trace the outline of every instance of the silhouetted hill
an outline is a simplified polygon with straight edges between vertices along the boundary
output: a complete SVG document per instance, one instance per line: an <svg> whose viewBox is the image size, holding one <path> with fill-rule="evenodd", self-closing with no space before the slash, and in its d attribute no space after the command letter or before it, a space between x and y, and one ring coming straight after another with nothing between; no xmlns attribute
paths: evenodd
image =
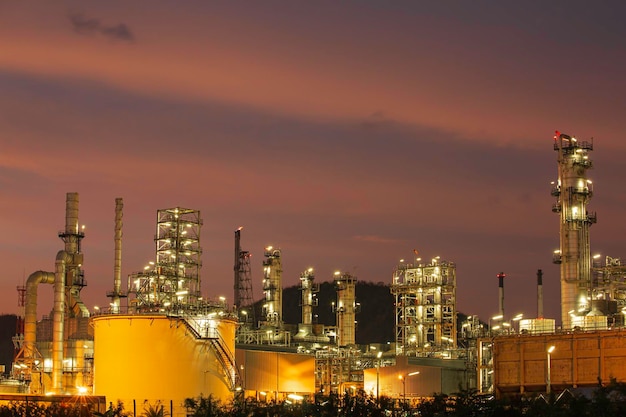
<svg viewBox="0 0 626 417"><path fill-rule="evenodd" d="M13 361L14 349L12 338L16 335L17 315L0 315L0 365L5 365L5 373L10 372L12 361Z"/></svg>
<svg viewBox="0 0 626 417"><path fill-rule="evenodd" d="M394 298L390 292L390 286L382 283L356 282L356 302L360 304L360 311L356 316L357 325L355 338L357 344L384 343L395 340ZM337 299L334 283L330 282L322 282L317 295L319 306L313 309L318 323L331 326L336 324L336 318L332 308L331 303ZM301 305L301 292L298 286L283 288L283 321L288 324L297 324L302 322Z"/></svg>

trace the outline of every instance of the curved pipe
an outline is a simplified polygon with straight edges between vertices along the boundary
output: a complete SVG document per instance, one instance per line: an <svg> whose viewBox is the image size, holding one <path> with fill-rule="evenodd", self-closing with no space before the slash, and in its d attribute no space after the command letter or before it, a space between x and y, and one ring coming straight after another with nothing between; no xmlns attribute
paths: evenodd
<svg viewBox="0 0 626 417"><path fill-rule="evenodd" d="M39 284L54 284L55 280L55 274L50 272L40 271L36 271L29 276L26 282L25 307L24 334L24 357L28 360L33 360L35 355L36 332L37 310L37 289Z"/></svg>

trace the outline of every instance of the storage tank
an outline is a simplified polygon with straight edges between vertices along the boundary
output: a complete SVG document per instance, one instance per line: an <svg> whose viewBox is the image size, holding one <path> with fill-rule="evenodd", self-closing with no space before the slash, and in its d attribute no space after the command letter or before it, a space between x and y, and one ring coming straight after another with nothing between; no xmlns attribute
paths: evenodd
<svg viewBox="0 0 626 417"><path fill-rule="evenodd" d="M146 400L150 403L172 404L176 408L181 407L185 399L211 395L215 398L227 402L232 399L233 391L238 387L239 381L234 362L234 340L236 321L229 316L220 317L216 312L202 316L169 316L162 314L114 314L93 317L94 333L94 393L105 395L108 401L122 400L127 409L138 400L142 405Z"/></svg>

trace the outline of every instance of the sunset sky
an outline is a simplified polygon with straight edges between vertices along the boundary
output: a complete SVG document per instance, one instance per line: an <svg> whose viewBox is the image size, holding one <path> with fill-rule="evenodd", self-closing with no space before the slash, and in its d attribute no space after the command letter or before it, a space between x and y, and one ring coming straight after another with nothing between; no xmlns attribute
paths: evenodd
<svg viewBox="0 0 626 417"><path fill-rule="evenodd" d="M223 2L108 1L0 2L0 313L19 313L16 288L35 270L53 271L56 252L64 247L56 234L64 228L66 192L80 193L79 223L86 225L83 247L87 283L81 295L89 309L109 302L104 293L113 289L114 198L124 198L123 279L153 260L156 210L176 206L200 210L204 223L201 239L203 250L202 289L204 296L233 298L233 232L242 225L242 247L252 253L254 297L261 298L263 248L268 244L282 249L284 287L298 284L301 271L314 266L317 282L330 281L334 270L348 271L363 281L390 283L392 271L401 258L411 259L415 248L425 260L437 256L457 264L457 308L485 319L498 312L497 272L505 271L506 315L536 315L536 270L543 269L547 315L560 321L558 268L550 262L558 243L558 216L551 212L550 182L556 179L557 167L552 138L556 130L594 142L592 179L595 193L588 210L597 212L598 223L591 228L591 253L626 258L625 183L626 127L626 3L621 1L428 2L416 1L269 1ZM39 315L48 314L52 305L52 288L39 288Z"/></svg>

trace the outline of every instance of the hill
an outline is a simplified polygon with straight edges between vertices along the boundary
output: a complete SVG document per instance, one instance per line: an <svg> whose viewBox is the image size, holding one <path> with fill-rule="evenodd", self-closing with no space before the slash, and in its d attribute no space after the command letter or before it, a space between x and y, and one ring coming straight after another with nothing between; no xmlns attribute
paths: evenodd
<svg viewBox="0 0 626 417"><path fill-rule="evenodd" d="M12 338L16 335L17 315L0 315L0 365L5 365L5 374L10 372L14 354L14 348Z"/></svg>
<svg viewBox="0 0 626 417"><path fill-rule="evenodd" d="M356 302L360 304L360 310L356 315L357 326L356 331L356 344L383 343L394 341L395 337L394 297L390 292L390 286L382 283L356 282ZM331 326L336 324L336 318L330 303L337 300L336 291L332 282L322 282L318 294L318 307L313 309L318 323ZM298 286L283 288L283 321L288 324L296 324L302 322L301 305L301 293Z"/></svg>

